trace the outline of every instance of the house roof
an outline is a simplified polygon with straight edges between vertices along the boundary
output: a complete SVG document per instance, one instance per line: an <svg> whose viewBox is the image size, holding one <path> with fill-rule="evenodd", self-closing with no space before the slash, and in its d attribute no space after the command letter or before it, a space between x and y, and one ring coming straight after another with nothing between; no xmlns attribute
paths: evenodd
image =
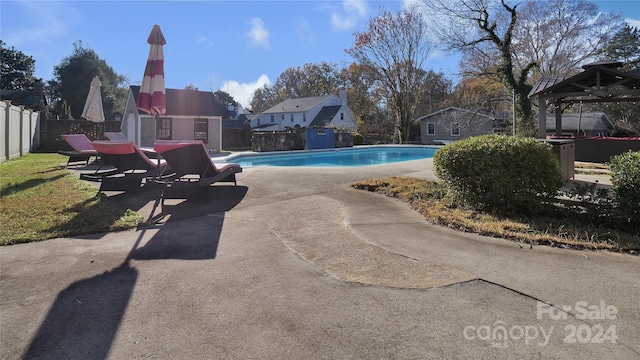
<svg viewBox="0 0 640 360"><path fill-rule="evenodd" d="M263 112L263 114L290 113L295 112L303 112L311 110L314 107L332 97L335 97L335 95L323 95L325 96L311 97L300 98L292 99L288 99L270 108Z"/></svg>
<svg viewBox="0 0 640 360"><path fill-rule="evenodd" d="M309 125L309 127L326 127L332 120L338 112L342 106L338 105L339 106L324 106L321 110L312 121Z"/></svg>
<svg viewBox="0 0 640 360"><path fill-rule="evenodd" d="M22 105L29 109L38 108L42 104L43 106L47 104L42 87L38 87L33 90L8 90L6 89L0 90L0 100L9 100L15 105Z"/></svg>
<svg viewBox="0 0 640 360"><path fill-rule="evenodd" d="M562 130L601 130L605 131L615 129L612 123L605 113L601 112L592 112L588 113L562 113ZM547 130L554 130L556 123L554 114L548 114L546 118L546 126Z"/></svg>
<svg viewBox="0 0 640 360"><path fill-rule="evenodd" d="M166 88L166 115L181 116L222 116L223 111L218 107L212 92L190 90L172 89ZM129 86L136 101L140 90L140 86Z"/></svg>
<svg viewBox="0 0 640 360"><path fill-rule="evenodd" d="M489 119L495 119L495 116L490 115L481 110L470 110L451 106L453 107L448 107L437 111L427 115L422 116L416 119L416 121L418 121L432 117L446 112L455 111L463 112L471 114L485 117Z"/></svg>

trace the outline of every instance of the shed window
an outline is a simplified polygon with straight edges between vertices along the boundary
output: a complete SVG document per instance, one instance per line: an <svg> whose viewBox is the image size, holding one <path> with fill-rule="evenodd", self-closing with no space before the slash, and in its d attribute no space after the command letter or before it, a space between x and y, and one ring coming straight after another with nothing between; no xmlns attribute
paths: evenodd
<svg viewBox="0 0 640 360"><path fill-rule="evenodd" d="M197 118L195 119L194 120L194 139L197 140L201 140L206 143L208 140L208 119L204 118Z"/></svg>
<svg viewBox="0 0 640 360"><path fill-rule="evenodd" d="M172 118L159 118L157 121L157 129L156 134L157 139L159 139L170 140L171 138Z"/></svg>
<svg viewBox="0 0 640 360"><path fill-rule="evenodd" d="M294 120L294 114L290 114L290 121L293 122Z"/></svg>
<svg viewBox="0 0 640 360"><path fill-rule="evenodd" d="M427 123L426 122L427 130L427 135L435 135L435 123L431 122Z"/></svg>
<svg viewBox="0 0 640 360"><path fill-rule="evenodd" d="M452 122L451 125L451 135L454 136L460 136L460 129L459 122Z"/></svg>
<svg viewBox="0 0 640 360"><path fill-rule="evenodd" d="M271 114L273 115L270 115L270 117L271 123L275 123L275 115Z"/></svg>

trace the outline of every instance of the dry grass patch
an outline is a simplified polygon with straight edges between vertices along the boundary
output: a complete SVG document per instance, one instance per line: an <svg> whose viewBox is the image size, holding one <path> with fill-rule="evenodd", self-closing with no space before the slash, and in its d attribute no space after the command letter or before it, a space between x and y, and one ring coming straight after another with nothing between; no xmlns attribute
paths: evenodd
<svg viewBox="0 0 640 360"><path fill-rule="evenodd" d="M611 229L598 227L583 222L580 217L574 210L563 207L562 204L549 204L545 214L527 217L507 216L480 212L465 208L454 202L443 185L438 182L406 177L391 177L364 181L351 184L355 188L375 192L400 199L407 203L414 209L424 215L428 222L467 232L508 239L528 245L547 245L567 248L590 249L603 249L637 254L640 249L640 235L630 234Z"/></svg>

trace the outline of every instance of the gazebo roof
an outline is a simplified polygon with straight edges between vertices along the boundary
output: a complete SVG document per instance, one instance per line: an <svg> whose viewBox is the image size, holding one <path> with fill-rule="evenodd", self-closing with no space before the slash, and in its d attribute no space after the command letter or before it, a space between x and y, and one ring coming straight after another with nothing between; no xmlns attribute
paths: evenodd
<svg viewBox="0 0 640 360"><path fill-rule="evenodd" d="M618 101L629 96L633 98L640 98L640 71L624 72L616 70L624 64L616 61L599 61L582 66L584 71L576 75L567 78L563 77L545 78L540 79L528 95L529 97L538 96L545 98L561 99L568 98L578 98L583 101L588 102L597 102Z"/></svg>

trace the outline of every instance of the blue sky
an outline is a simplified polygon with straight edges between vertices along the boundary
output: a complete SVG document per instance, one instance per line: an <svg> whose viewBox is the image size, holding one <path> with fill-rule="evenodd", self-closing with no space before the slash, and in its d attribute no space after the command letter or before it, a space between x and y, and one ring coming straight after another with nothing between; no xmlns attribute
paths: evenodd
<svg viewBox="0 0 640 360"><path fill-rule="evenodd" d="M404 6L404 1L340 0L230 1L27 1L3 0L0 4L0 37L6 44L36 59L36 76L48 80L53 77L53 67L72 54L74 41L81 40L85 47L91 48L118 73L127 77L132 85L140 85L149 49L146 40L154 24L159 24L168 43L164 46L166 87L183 89L187 84L193 84L201 90L226 90L243 105L247 105L254 90L265 84L273 84L279 75L288 68L302 66L306 63L328 62L342 65L352 61L344 50L352 46L354 41L353 32L365 30L369 19L377 14L381 7L396 12ZM595 2L601 10L620 13L631 25L640 27L640 3L636 0L604 0ZM427 63L426 68L444 72L449 78L455 78L458 60L455 55L435 52Z"/></svg>

